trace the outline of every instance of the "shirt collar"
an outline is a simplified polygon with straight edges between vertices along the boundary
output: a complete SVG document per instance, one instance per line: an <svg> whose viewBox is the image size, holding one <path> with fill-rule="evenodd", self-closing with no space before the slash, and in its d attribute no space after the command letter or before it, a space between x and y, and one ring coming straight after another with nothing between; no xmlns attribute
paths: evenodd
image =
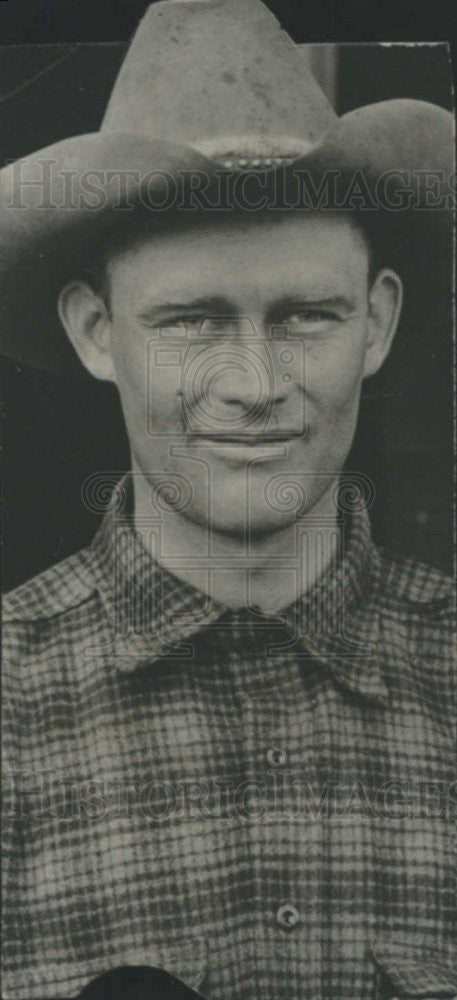
<svg viewBox="0 0 457 1000"><path fill-rule="evenodd" d="M139 532L135 530L133 508L129 501L131 485L128 477L124 477L112 493L108 509L91 545L91 553L96 576L96 585L111 627L114 652L119 668L127 671L166 656L170 648L182 647L182 658L186 658L185 641L205 626L216 621L227 609L207 595L177 577L158 562L146 548ZM160 522L151 525L151 545L159 536Z"/></svg>
<svg viewBox="0 0 457 1000"><path fill-rule="evenodd" d="M107 511L92 543L91 552L97 588L110 624L113 638L113 652L119 669L128 671L164 658L173 650L174 658L192 659L192 646L185 641L218 621L229 622L237 613L176 576L161 565L145 547L141 536L134 528L133 511L126 500L130 490L129 477L125 477L115 488ZM340 534L341 547L337 557L312 587L281 613L282 620L287 623L294 638L291 642L291 655L320 660L328 668L335 682L355 694L374 702L386 703L388 693L382 670L386 649L380 635L379 616L379 555L372 541L368 514L362 511L347 518ZM158 537L153 529L151 537Z"/></svg>
<svg viewBox="0 0 457 1000"><path fill-rule="evenodd" d="M381 704L387 700L388 695L383 666L386 655L380 627L380 608L381 560L377 549L372 540L369 518L365 508L346 516L340 527L340 546L337 556L311 588L301 596L292 608L298 615L297 631L301 636L303 647L310 655L326 664L335 681L353 693Z"/></svg>

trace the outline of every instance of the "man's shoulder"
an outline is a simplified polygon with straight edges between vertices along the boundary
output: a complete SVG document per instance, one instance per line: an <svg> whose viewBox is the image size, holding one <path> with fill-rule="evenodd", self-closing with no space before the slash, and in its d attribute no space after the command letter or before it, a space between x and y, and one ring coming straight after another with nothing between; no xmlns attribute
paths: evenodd
<svg viewBox="0 0 457 1000"><path fill-rule="evenodd" d="M23 624L44 622L57 616L61 616L84 603L92 596L95 590L95 582L92 570L90 549L84 548L28 580L4 595L2 602L2 617L4 625L11 623Z"/></svg>
<svg viewBox="0 0 457 1000"><path fill-rule="evenodd" d="M401 662L407 671L407 676L423 689L434 690L440 705L446 709L449 705L443 706L443 699L453 698L456 684L455 611L455 590L452 578L438 569L410 557L400 556L382 548L380 552L381 557L379 586L377 590L377 604L380 615L381 633L386 651L391 653L395 677Z"/></svg>
<svg viewBox="0 0 457 1000"><path fill-rule="evenodd" d="M378 550L380 557L380 600L384 609L402 616L423 616L425 620L438 616L440 618L453 615L455 608L455 586L451 576L435 567L413 558L380 546Z"/></svg>

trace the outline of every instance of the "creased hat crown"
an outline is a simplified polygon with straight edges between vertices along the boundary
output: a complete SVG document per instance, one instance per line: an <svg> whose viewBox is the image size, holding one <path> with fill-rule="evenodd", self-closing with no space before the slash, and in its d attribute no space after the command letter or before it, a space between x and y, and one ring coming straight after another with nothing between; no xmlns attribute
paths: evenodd
<svg viewBox="0 0 457 1000"><path fill-rule="evenodd" d="M149 7L132 41L111 96L101 130L138 132L149 136L187 144L232 166L244 161L287 160L311 152L337 117L308 67L305 52L295 44L260 0L163 0Z"/></svg>

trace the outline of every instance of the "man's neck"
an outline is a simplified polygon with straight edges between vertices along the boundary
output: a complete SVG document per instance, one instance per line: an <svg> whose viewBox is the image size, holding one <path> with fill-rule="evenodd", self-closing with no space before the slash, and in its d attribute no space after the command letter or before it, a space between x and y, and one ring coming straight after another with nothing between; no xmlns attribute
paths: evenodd
<svg viewBox="0 0 457 1000"><path fill-rule="evenodd" d="M329 489L306 517L279 530L247 538L241 534L227 534L199 524L172 510L161 510L160 522L151 521L151 488L144 476L137 471L133 478L135 528L140 535L146 548L158 562L178 577L221 603L233 608L258 606L263 612L274 612L286 607L312 587L331 561L338 548L338 532L335 508L331 498L333 490Z"/></svg>

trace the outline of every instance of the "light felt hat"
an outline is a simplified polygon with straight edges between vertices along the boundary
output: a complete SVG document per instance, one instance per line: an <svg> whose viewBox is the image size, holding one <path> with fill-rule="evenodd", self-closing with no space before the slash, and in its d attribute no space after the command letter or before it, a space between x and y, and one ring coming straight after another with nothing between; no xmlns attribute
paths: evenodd
<svg viewBox="0 0 457 1000"><path fill-rule="evenodd" d="M224 173L231 179L265 176L273 190L275 176L309 172L319 184L331 170L348 178L355 171L373 191L378 179L394 172L409 179L417 208L424 210L425 186L417 171L430 171L447 179L453 167L452 115L433 104L412 100L393 100L363 107L338 118L310 71L303 48L293 43L261 0L164 0L149 7L135 34L120 71L99 132L72 137L37 152L0 170L0 350L20 361L57 372L78 373L81 368L60 327L55 304L59 286L72 267L77 271L103 230L117 218L127 217L130 206L147 202L163 218L170 178L204 177L214 181ZM432 212L433 226L438 229L450 213L442 210Z"/></svg>

